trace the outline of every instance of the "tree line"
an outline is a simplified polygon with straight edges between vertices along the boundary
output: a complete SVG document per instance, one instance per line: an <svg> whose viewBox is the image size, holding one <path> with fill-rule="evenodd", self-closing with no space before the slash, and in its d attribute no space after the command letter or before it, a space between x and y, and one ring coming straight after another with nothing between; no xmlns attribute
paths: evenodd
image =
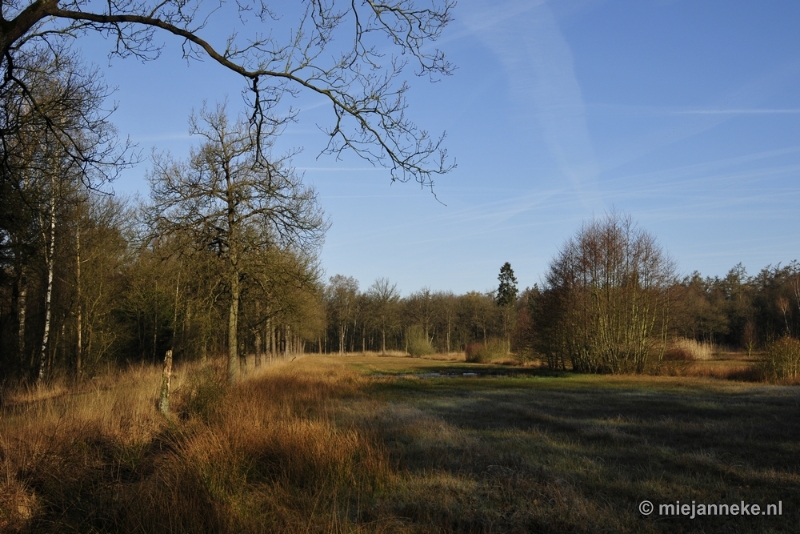
<svg viewBox="0 0 800 534"><path fill-rule="evenodd" d="M304 301L312 298L317 280L316 254L328 225L313 189L305 186L288 163L292 154L276 155L271 150L281 124L263 125L255 135L245 117L231 117L224 104L201 110L190 119L190 132L201 141L184 161L165 154L154 154L149 174L150 199L132 206L104 192L102 187L138 158L129 145L120 142L103 106L107 92L97 71L85 68L68 49L56 51L35 49L29 54L17 54L14 72L21 82L2 85L3 132L2 215L0 222L0 314L3 378L34 380L38 384L64 373L78 379L110 363L126 361L158 361L169 348L177 355L217 353L226 347L230 380L236 379L243 345L238 335L269 330L274 321L286 326L286 333L276 337L274 327L264 341L271 353L278 344L292 345L299 334L289 336L289 325L308 323Z"/></svg>
<svg viewBox="0 0 800 534"><path fill-rule="evenodd" d="M247 217L261 218L275 206L248 206L247 201L263 194L248 192L253 168L244 162L236 191L226 191L238 199L231 208L225 200L224 172L211 172L223 141L209 142L212 129L185 163L163 159L149 175L153 190L150 200L138 206L82 187L78 175L58 173L59 180L30 180L10 189L4 199L16 199L13 225L6 224L7 239L2 272L0 350L5 378L33 380L64 375L78 378L102 372L107 366L133 362L159 362L170 348L179 362L226 354L235 375L249 359L256 366L266 359L306 352L341 353L363 352L416 354L462 352L476 344L502 343L510 358L542 358L553 367L603 372L636 371L674 335L751 351L785 335L798 337L800 325L800 263L767 267L752 277L738 264L725 277L703 278L698 272L678 280L669 261L646 232L639 231L629 218L613 216L587 224L553 261L543 284L519 291L513 270L507 262L499 270L497 290L460 294L423 288L403 298L393 282L381 277L363 289L354 278L338 274L324 281L316 255L326 224L312 191L275 170L271 184L296 202L293 218L278 223L262 219L251 228ZM201 207L181 195L204 185L219 194ZM205 114L206 119L221 129L222 107ZM50 171L44 164L36 172Z"/></svg>
<svg viewBox="0 0 800 534"><path fill-rule="evenodd" d="M402 57L415 60L420 75L449 74L451 67L439 50L426 47L449 22L450 1L419 10L409 1L394 6L309 2L296 14L301 26L288 32L288 46L275 36L242 45L234 33L224 54L202 37L202 13L183 2L121 2L95 13L91 2L3 2L0 107L0 363L3 379L41 383L59 375L80 379L125 362L158 362L171 349L177 360L226 355L229 380L235 380L249 361L304 352L472 352L486 346L519 358L541 358L553 367L593 372L641 371L647 362L662 357L669 338L679 336L754 351L781 337L800 337L800 264L769 266L751 277L739 264L723 278L677 277L674 265L652 236L618 213L586 223L553 259L541 285L519 291L511 265L501 266L496 290L458 295L423 288L402 299L395 284L382 277L363 290L354 278L338 274L325 281L317 258L328 224L315 193L291 167L292 153L276 154L273 143L296 115L277 106L283 96L307 90L327 98L333 113L327 153L348 150L391 169L393 180L415 180L424 185L453 167L440 145L407 119ZM156 59L155 34L161 30L184 40L187 59L206 55L247 80L246 114L231 113L225 103L203 107L190 118L190 131L199 141L185 160L161 152L152 156L149 199L135 204L109 195L105 186L142 158L133 145L117 136L106 102L110 92L98 70L84 65L69 43L90 30L116 37L116 55ZM267 23L280 17L257 3L237 2L237 10ZM355 28L353 50L337 49L332 43ZM377 53L378 35L400 47L396 54Z"/></svg>

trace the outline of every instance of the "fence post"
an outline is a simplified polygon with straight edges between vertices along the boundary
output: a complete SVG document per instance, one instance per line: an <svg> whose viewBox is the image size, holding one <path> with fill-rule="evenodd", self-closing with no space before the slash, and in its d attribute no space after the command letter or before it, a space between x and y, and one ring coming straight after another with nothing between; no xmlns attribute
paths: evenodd
<svg viewBox="0 0 800 534"><path fill-rule="evenodd" d="M172 349L166 351L164 362L164 371L163 369L161 388L158 408L165 416L169 414L169 394L172 369Z"/></svg>

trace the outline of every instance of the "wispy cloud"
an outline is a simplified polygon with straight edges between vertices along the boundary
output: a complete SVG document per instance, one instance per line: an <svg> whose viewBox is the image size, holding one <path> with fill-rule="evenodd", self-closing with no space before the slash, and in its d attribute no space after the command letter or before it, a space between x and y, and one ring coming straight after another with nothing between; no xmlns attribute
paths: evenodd
<svg viewBox="0 0 800 534"><path fill-rule="evenodd" d="M509 0L500 4L492 4L490 11L472 11L464 17L465 23L494 53L503 64L513 97L516 118L538 126L545 143L564 176L587 207L593 204L597 195L597 165L586 119L586 109L574 69L572 53L547 3Z"/></svg>
<svg viewBox="0 0 800 534"><path fill-rule="evenodd" d="M678 111L674 111L671 113L678 115L758 115L763 114L767 115L776 114L800 114L800 109L758 109L754 108L752 109L702 109Z"/></svg>

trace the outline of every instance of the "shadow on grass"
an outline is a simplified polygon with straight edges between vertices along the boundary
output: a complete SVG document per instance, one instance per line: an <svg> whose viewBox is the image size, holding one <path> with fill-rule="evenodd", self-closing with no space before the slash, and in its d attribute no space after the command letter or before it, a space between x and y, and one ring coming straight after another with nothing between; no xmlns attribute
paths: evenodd
<svg viewBox="0 0 800 534"><path fill-rule="evenodd" d="M410 378L376 379L369 392L390 405L371 422L382 436L395 462L417 482L437 478L459 480L457 514L473 531L538 531L763 532L795 532L800 526L800 416L800 391L796 388L717 385L710 381L686 381L644 377L610 378L548 373L535 368L512 376L475 378ZM659 504L677 503L757 503L765 511L767 505L781 502L782 516L659 517ZM425 506L449 517L436 494L429 494ZM643 517L637 505L645 499L656 504L655 514ZM419 517L428 517L431 511L417 510ZM446 373L456 373L455 367L447 366Z"/></svg>

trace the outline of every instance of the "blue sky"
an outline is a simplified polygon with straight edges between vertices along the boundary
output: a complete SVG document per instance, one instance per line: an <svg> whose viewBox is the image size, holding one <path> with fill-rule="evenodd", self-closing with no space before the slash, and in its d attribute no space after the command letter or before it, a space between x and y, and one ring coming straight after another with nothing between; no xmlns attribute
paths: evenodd
<svg viewBox="0 0 800 534"><path fill-rule="evenodd" d="M305 94L293 103L302 110L298 121L284 132L280 146L305 148L293 163L316 188L332 224L320 259L327 276L342 274L356 277L364 290L378 277L388 277L405 294L427 287L459 293L494 289L501 264L510 261L522 288L541 281L551 258L584 221L612 210L628 213L673 257L681 274L723 275L741 261L752 275L765 266L800 258L800 1L774 1L562 0L555 2L462 0L439 45L458 67L454 75L434 84L411 78L410 116L433 134L447 131L446 146L459 165L453 172L436 180L437 199L416 184L390 184L389 173L355 158L316 157L326 140L315 126L328 120L321 99ZM191 109L226 98L238 106L243 82L210 62L186 64L180 57L180 46L164 36L168 45L159 61L143 64L133 60L105 60L108 45L99 39L83 40L84 54L103 68L108 83L117 87L114 123L148 154L152 146L181 157L188 153L187 119ZM112 185L119 194L147 194L145 161ZM208 38L223 43L225 31L211 28Z"/></svg>

